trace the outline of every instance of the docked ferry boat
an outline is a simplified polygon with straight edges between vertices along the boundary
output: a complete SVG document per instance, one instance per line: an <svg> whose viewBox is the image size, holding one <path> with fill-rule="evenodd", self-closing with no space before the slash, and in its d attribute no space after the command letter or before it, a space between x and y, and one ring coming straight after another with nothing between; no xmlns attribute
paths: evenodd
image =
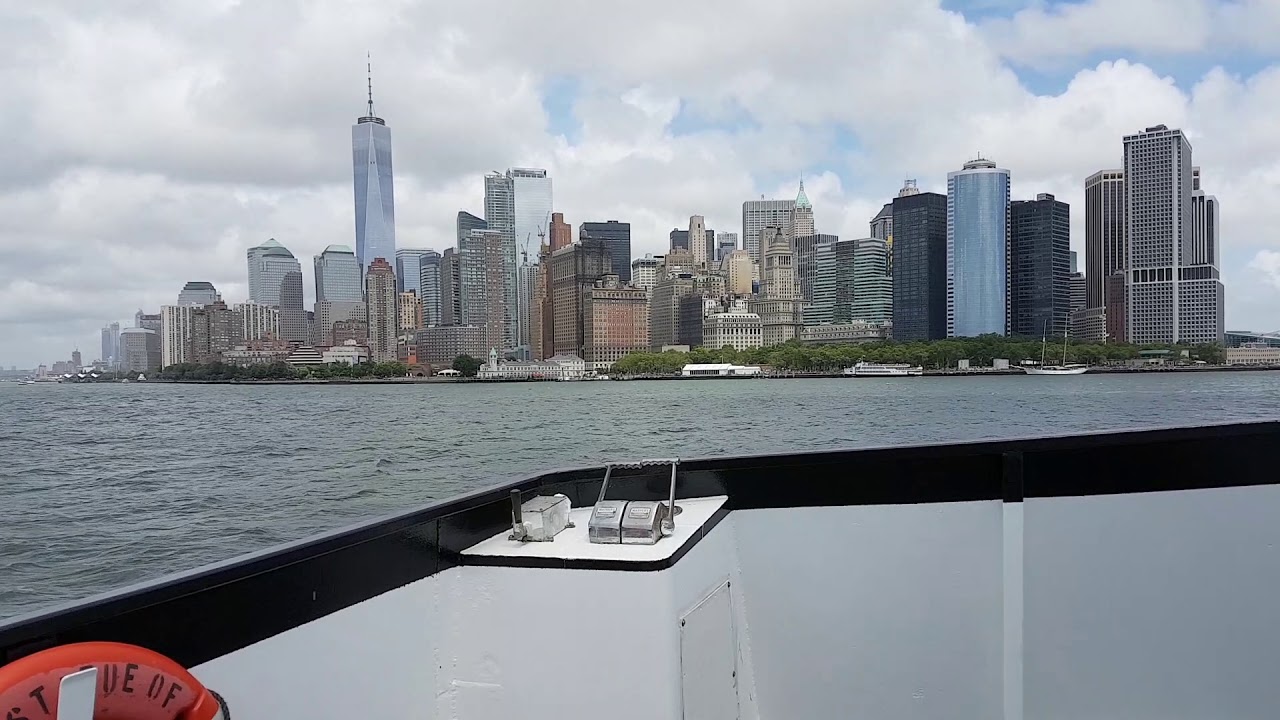
<svg viewBox="0 0 1280 720"><path fill-rule="evenodd" d="M914 366L907 364L886 364L863 362L859 362L852 367L843 370L845 376L866 377L895 377L918 376L923 375L923 368L919 366Z"/></svg>
<svg viewBox="0 0 1280 720"><path fill-rule="evenodd" d="M1274 466L1280 421L1060 437L698 460L657 460L548 472L255 554L0 623L0 710L11 720L122 718L246 719L327 718L706 720L797 718L1270 718L1280 706L1280 623L1275 622L1280 477Z"/></svg>

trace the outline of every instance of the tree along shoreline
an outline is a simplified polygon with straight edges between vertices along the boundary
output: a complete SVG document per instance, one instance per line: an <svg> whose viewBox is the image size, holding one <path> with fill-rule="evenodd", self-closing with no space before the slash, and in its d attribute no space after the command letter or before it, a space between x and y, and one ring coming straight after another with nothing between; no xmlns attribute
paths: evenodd
<svg viewBox="0 0 1280 720"><path fill-rule="evenodd" d="M960 360L969 360L971 368L991 368L994 359L1007 359L1013 368L1027 360L1039 362L1043 351L1046 364L1062 363L1063 343L1042 345L1040 338L1010 338L988 335L979 337L903 343L890 341L858 344L811 346L792 341L781 345L740 351L727 347L716 350L696 348L686 353L677 351L631 353L615 362L609 373L628 375L669 375L679 373L685 364L718 363L765 366L788 371L837 373L860 362L902 363L934 370L955 369ZM1214 365L1221 364L1226 356L1218 344L1182 345L1140 345L1072 342L1068 345L1066 362L1091 365L1122 364L1140 357L1143 351L1167 351L1169 359L1199 361Z"/></svg>

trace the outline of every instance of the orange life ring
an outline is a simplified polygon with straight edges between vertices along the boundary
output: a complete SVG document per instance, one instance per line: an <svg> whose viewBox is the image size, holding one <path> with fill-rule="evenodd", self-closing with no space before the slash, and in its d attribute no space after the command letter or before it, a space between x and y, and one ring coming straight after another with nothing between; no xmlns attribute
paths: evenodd
<svg viewBox="0 0 1280 720"><path fill-rule="evenodd" d="M0 668L0 717L4 720L43 720L57 717L59 687L64 676L91 668L98 669L93 720L229 720L229 714L221 697L206 688L186 669L166 656L137 646L110 642L87 642L51 648L20 659Z"/></svg>

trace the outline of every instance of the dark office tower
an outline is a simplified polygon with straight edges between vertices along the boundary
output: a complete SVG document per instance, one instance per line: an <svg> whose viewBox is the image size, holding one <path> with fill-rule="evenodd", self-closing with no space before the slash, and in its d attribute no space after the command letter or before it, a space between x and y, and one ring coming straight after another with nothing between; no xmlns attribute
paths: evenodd
<svg viewBox="0 0 1280 720"><path fill-rule="evenodd" d="M947 196L935 192L896 197L893 202L893 339L901 341L935 340L946 338L947 320L946 246L947 242Z"/></svg>
<svg viewBox="0 0 1280 720"><path fill-rule="evenodd" d="M280 309L280 333L282 339L289 342L306 343L309 338L304 302L302 273L296 270L285 273L282 279L279 291Z"/></svg>
<svg viewBox="0 0 1280 720"><path fill-rule="evenodd" d="M584 222L579 225L579 243L589 238L603 241L609 255L613 274L618 275L620 281L625 284L631 282L631 236L629 223L612 220L605 222Z"/></svg>
<svg viewBox="0 0 1280 720"><path fill-rule="evenodd" d="M676 228L669 233L670 245L669 250L675 250L680 249L689 251L689 233L687 229L683 230Z"/></svg>
<svg viewBox="0 0 1280 720"><path fill-rule="evenodd" d="M456 248L447 248L442 255L440 263L440 325L462 325L461 295L460 290L461 278L459 256Z"/></svg>
<svg viewBox="0 0 1280 720"><path fill-rule="evenodd" d="M1068 327L1070 309L1070 209L1068 204L1057 200L1051 194L1039 194L1035 201L1016 201L1010 204L1010 335L1032 337L1043 335L1047 328L1049 335L1061 337Z"/></svg>
<svg viewBox="0 0 1280 720"><path fill-rule="evenodd" d="M1125 259L1124 224L1124 174L1122 170L1105 170L1092 174L1085 182L1085 254L1086 308L1101 308L1107 306L1106 286L1111 275L1123 272Z"/></svg>

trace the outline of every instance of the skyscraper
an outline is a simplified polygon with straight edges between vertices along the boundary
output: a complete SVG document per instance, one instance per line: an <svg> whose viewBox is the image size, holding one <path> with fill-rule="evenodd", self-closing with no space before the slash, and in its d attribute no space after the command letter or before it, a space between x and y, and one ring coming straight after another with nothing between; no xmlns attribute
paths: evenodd
<svg viewBox="0 0 1280 720"><path fill-rule="evenodd" d="M805 236L815 235L815 230L813 209L804 189L803 180L800 180L799 189L791 213L789 225L790 238Z"/></svg>
<svg viewBox="0 0 1280 720"><path fill-rule="evenodd" d="M505 270L506 236L500 231L492 229L477 229L470 232L469 236L463 239L458 249L459 281L459 293L461 314L459 324L484 327L484 340L488 349L502 352L505 347L505 323L507 315L504 305L505 295Z"/></svg>
<svg viewBox="0 0 1280 720"><path fill-rule="evenodd" d="M835 243L838 239L836 235L822 234L796 235L791 241L796 279L799 297L804 303L808 304L814 302L814 285L817 271L816 260L816 254L820 246Z"/></svg>
<svg viewBox="0 0 1280 720"><path fill-rule="evenodd" d="M781 227L766 227L761 233L762 241L767 241L762 269L763 289L762 297L750 302L750 311L760 315L762 327L762 344L767 347L783 343L799 336L803 324L802 307L796 275L795 260L790 241Z"/></svg>
<svg viewBox="0 0 1280 720"><path fill-rule="evenodd" d="M840 291L844 287L844 282L838 282L836 311L832 320L839 323L857 321L881 325L891 321L893 305L893 283L889 267L889 244L885 239L865 238L853 241L852 293L847 316L843 315L843 297ZM840 261L837 268L843 268L845 263ZM838 281L843 279L838 273Z"/></svg>
<svg viewBox="0 0 1280 720"><path fill-rule="evenodd" d="M398 332L402 334L414 331L422 327L422 314L421 303L414 291L406 291L398 293L397 301L398 323Z"/></svg>
<svg viewBox="0 0 1280 720"><path fill-rule="evenodd" d="M353 167L354 186L356 257L363 272L367 270L374 258L381 257L390 261L395 257L394 202L391 138L389 129L383 119L376 116L373 105L370 74L368 86L367 114L359 118L352 129Z"/></svg>
<svg viewBox="0 0 1280 720"><path fill-rule="evenodd" d="M421 256L419 279L420 295L423 311L423 320L424 326L441 325L441 255L433 251L429 251Z"/></svg>
<svg viewBox="0 0 1280 720"><path fill-rule="evenodd" d="M101 359L110 369L119 365L121 361L120 342L120 325L117 321L103 327L101 333Z"/></svg>
<svg viewBox="0 0 1280 720"><path fill-rule="evenodd" d="M309 339L309 330L304 302L303 277L299 269L285 274L281 281L279 293L280 323L280 340L305 344Z"/></svg>
<svg viewBox="0 0 1280 720"><path fill-rule="evenodd" d="M161 317L162 327L160 343L161 353L161 367L168 367L174 365L196 361L190 355L192 332L192 316L195 306L189 305L166 305L161 307Z"/></svg>
<svg viewBox="0 0 1280 720"><path fill-rule="evenodd" d="M649 350L649 305L647 293L642 289L624 286L616 274L609 273L604 275L589 288L583 290L583 358L588 368L599 371L609 369L613 363L632 352L640 352Z"/></svg>
<svg viewBox="0 0 1280 720"><path fill-rule="evenodd" d="M564 221L563 214L556 212L551 215L549 234L549 248L552 253L573 243L571 225Z"/></svg>
<svg viewBox="0 0 1280 720"><path fill-rule="evenodd" d="M417 295L421 296L421 264L423 256L434 251L428 248L398 248L395 255L395 270L400 292L413 292Z"/></svg>
<svg viewBox="0 0 1280 720"><path fill-rule="evenodd" d="M313 258L316 296L316 302L363 302L363 283L360 265L351 249L344 245L329 245L324 251Z"/></svg>
<svg viewBox="0 0 1280 720"><path fill-rule="evenodd" d="M988 160L980 158L965 163L962 170L948 173L947 268L947 336L952 337L974 337L985 334L1004 334L1008 328L1008 237L1010 190L1010 173Z"/></svg>
<svg viewBox="0 0 1280 720"><path fill-rule="evenodd" d="M1010 210L1010 336L1040 337L1044 333L1061 337L1067 331L1070 308L1069 285L1070 273L1070 209L1067 203L1056 200L1052 194L1039 194L1035 201L1013 201Z"/></svg>
<svg viewBox="0 0 1280 720"><path fill-rule="evenodd" d="M461 285L459 256L457 248L447 248L442 255L440 267L440 325L450 326L462 324L462 319L460 284Z"/></svg>
<svg viewBox="0 0 1280 720"><path fill-rule="evenodd" d="M186 283L178 296L177 305L187 305L202 306L211 304L220 299L220 295L211 283L203 281L192 281Z"/></svg>
<svg viewBox="0 0 1280 720"><path fill-rule="evenodd" d="M1225 289L1220 278L1220 207L1216 196L1206 194L1201 187L1200 168L1194 167L1193 174L1191 238L1183 258L1185 276L1181 289L1180 307L1183 311L1182 330L1187 342L1223 342L1225 334Z"/></svg>
<svg viewBox="0 0 1280 720"><path fill-rule="evenodd" d="M686 229L673 228L669 234L669 246L668 251L681 250L689 250L689 231Z"/></svg>
<svg viewBox="0 0 1280 720"><path fill-rule="evenodd" d="M394 362L398 360L397 344L398 330L398 317L396 283L393 266L385 259L378 256L370 265L365 276L368 320L368 335L370 354L373 362Z"/></svg>
<svg viewBox="0 0 1280 720"><path fill-rule="evenodd" d="M707 267L709 260L707 249L705 221L702 215L692 215L689 220L688 241L690 251L694 259L695 266L703 268Z"/></svg>
<svg viewBox="0 0 1280 720"><path fill-rule="evenodd" d="M893 339L901 341L937 340L947 336L947 197L936 193L919 193L914 195L900 196L893 201Z"/></svg>
<svg viewBox="0 0 1280 720"><path fill-rule="evenodd" d="M620 281L624 284L632 282L631 267L631 223L610 220L606 222L584 222L579 225L579 241L589 238L603 241L610 258L612 273L618 275Z"/></svg>
<svg viewBox="0 0 1280 720"><path fill-rule="evenodd" d="M583 290L594 287L595 281L611 272L611 259L607 245L603 241L587 237L551 254L549 284L553 314L552 322L553 346L551 354L571 354L583 357L585 337L583 306Z"/></svg>
<svg viewBox="0 0 1280 720"><path fill-rule="evenodd" d="M634 286L648 290L652 288L657 282L659 270L662 264L662 256L656 257L649 254L642 258L637 258L631 262L631 282Z"/></svg>
<svg viewBox="0 0 1280 720"><path fill-rule="evenodd" d="M545 169L529 168L510 168L506 174L511 178L514 197L513 217L515 239L520 253L527 253L535 263L540 242L547 233L553 206L553 195L552 180Z"/></svg>
<svg viewBox="0 0 1280 720"><path fill-rule="evenodd" d="M247 251L248 267L249 298L253 303L280 306L280 288L285 275L290 272L301 272L301 266L289 250L272 238L258 246L251 248Z"/></svg>
<svg viewBox="0 0 1280 720"><path fill-rule="evenodd" d="M248 302L234 305L232 311L237 315L239 327L239 337L244 340L251 341L269 340L280 339L280 327L279 310L277 306Z"/></svg>
<svg viewBox="0 0 1280 720"><path fill-rule="evenodd" d="M1223 288L1216 264L1216 239L1212 248L1204 241L1197 243L1196 216L1193 200L1194 184L1191 146L1182 131L1158 125L1124 137L1125 219L1127 290L1127 339L1132 343L1221 342L1223 334L1222 320Z"/></svg>
<svg viewBox="0 0 1280 720"><path fill-rule="evenodd" d="M715 242L715 251L714 260L717 264L726 256L739 248L739 237L738 233L732 232L721 232Z"/></svg>
<svg viewBox="0 0 1280 720"><path fill-rule="evenodd" d="M1120 169L1098 171L1085 180L1085 246L1086 308L1100 308L1106 305L1106 279L1115 273L1123 272L1125 260L1124 221L1124 174Z"/></svg>
<svg viewBox="0 0 1280 720"><path fill-rule="evenodd" d="M852 243L847 241L842 243L831 235L833 242L815 244L813 252L813 276L811 282L811 300L803 309L804 324L808 326L832 323L836 301L838 278L836 251L837 245L844 249L852 250ZM852 252L847 252L847 258L851 261L853 256Z"/></svg>
<svg viewBox="0 0 1280 720"><path fill-rule="evenodd" d="M144 373L159 369L162 362L162 354L159 334L152 329L140 327L122 329L120 337L120 357L118 365L122 371Z"/></svg>
<svg viewBox="0 0 1280 720"><path fill-rule="evenodd" d="M762 266L763 252L766 248L761 243L761 232L767 227L781 228L786 236L790 236L790 225L796 200L767 200L762 197L760 200L747 201L743 203L742 216L742 230L743 248L749 252L756 264Z"/></svg>
<svg viewBox="0 0 1280 720"><path fill-rule="evenodd" d="M484 213L488 229L500 234L503 239L504 314L502 342L494 347L499 350L514 348L519 343L518 326L519 301L517 288L518 248L515 232L515 188L514 177L509 170L505 175L496 172L485 175Z"/></svg>

